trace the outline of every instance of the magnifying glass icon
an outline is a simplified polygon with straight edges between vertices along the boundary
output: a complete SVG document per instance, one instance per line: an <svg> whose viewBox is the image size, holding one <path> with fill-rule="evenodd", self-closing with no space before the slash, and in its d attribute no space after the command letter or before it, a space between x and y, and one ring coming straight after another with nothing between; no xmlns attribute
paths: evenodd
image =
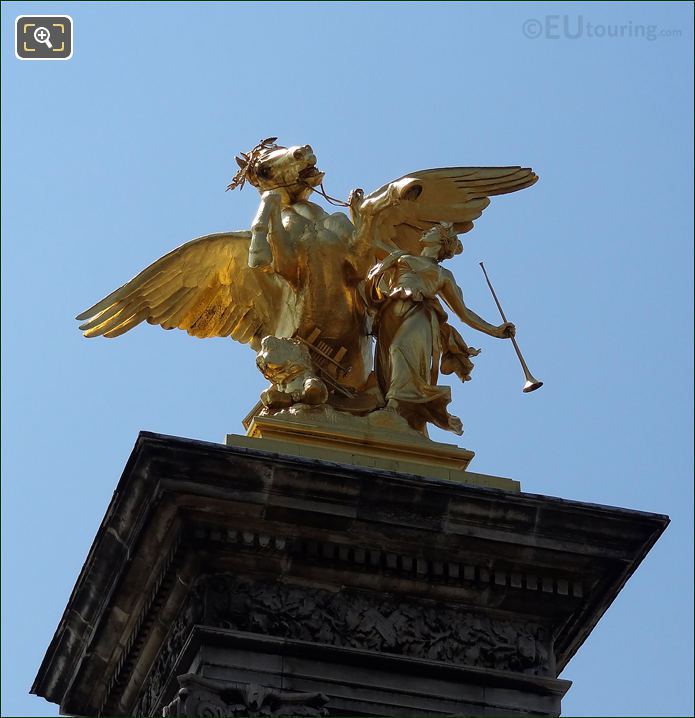
<svg viewBox="0 0 695 718"><path fill-rule="evenodd" d="M33 34L35 41L39 43L44 44L50 49L52 49L52 45L50 41L50 33L48 29L42 26L37 28L36 28Z"/></svg>

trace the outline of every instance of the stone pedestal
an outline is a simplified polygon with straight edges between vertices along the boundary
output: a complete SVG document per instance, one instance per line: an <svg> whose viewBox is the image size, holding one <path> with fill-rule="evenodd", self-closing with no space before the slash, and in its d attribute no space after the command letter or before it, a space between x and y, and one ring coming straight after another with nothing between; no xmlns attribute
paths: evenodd
<svg viewBox="0 0 695 718"><path fill-rule="evenodd" d="M143 433L138 439L32 689L71 715L90 716L372 715L557 715L570 682L556 679L669 522L665 516L587 504L507 490L313 458L259 450L252 445L224 446Z"/></svg>

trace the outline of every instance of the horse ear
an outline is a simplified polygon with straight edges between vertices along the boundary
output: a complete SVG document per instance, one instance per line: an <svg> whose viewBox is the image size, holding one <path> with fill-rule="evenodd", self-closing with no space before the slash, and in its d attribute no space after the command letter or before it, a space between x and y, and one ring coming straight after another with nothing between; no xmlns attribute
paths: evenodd
<svg viewBox="0 0 695 718"><path fill-rule="evenodd" d="M241 169L245 169L247 165L247 161L236 155L235 159L238 165Z"/></svg>

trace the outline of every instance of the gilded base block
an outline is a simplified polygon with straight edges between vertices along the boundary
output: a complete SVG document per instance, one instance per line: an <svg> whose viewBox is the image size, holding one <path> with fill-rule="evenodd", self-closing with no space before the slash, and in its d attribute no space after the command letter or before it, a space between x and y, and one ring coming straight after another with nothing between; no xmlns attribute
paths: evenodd
<svg viewBox="0 0 695 718"><path fill-rule="evenodd" d="M367 466L403 473L516 492L520 491L520 483L511 479L474 473L466 470L475 453L457 446L433 441L410 427L405 420L393 411L381 410L362 417L338 411L329 406L311 407L302 404L270 415L262 412L250 418L246 437L230 433L226 438L226 445L253 448L352 465Z"/></svg>

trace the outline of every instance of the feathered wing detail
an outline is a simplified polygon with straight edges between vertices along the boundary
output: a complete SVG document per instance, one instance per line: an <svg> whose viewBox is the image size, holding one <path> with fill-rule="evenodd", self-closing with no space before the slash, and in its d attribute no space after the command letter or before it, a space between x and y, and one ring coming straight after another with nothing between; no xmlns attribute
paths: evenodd
<svg viewBox="0 0 695 718"><path fill-rule="evenodd" d="M533 185L539 177L529 168L511 167L461 167L430 169L414 172L383 186L366 197L359 208L359 213L366 217L372 213L376 239L386 248L393 246L418 254L420 250L418 242L422 233L438 222L446 221L453 223L455 231L460 234L471 230L474 222L489 204L492 196L514 192Z"/></svg>
<svg viewBox="0 0 695 718"><path fill-rule="evenodd" d="M84 323L79 326L86 337L104 336L110 338L121 335L143 321L159 325L166 329L180 328L197 338L230 337L257 349L263 336L276 333L279 308L293 298L288 285L279 275L249 268L247 261L251 232L245 231L213 234L194 239L160 258L127 283L76 317Z"/></svg>

